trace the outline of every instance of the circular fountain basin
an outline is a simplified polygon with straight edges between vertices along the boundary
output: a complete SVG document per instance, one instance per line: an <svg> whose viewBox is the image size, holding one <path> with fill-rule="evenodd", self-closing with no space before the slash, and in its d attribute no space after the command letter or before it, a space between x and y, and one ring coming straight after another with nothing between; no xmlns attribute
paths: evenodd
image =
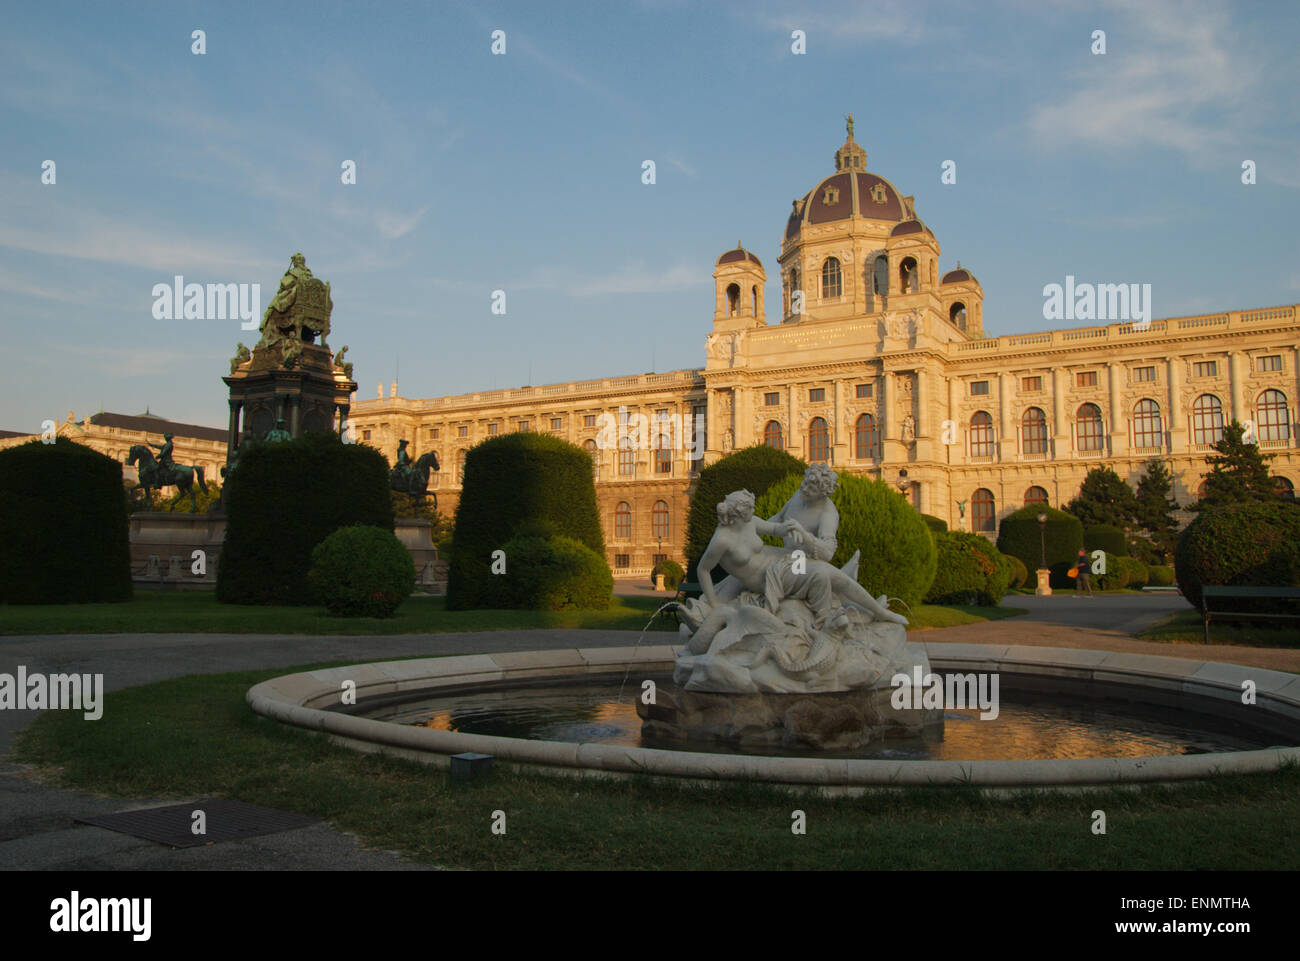
<svg viewBox="0 0 1300 961"><path fill-rule="evenodd" d="M447 766L451 755L470 752L494 755L499 766L579 776L649 775L710 781L743 780L812 787L837 793L906 785L970 784L994 788L1034 788L1177 781L1223 774L1260 773L1300 762L1300 746L1277 746L1263 749L1136 757L1098 757L1027 760L929 760L762 756L659 749L618 744L539 740L442 730L363 717L414 700L510 687L601 679L614 683L627 676L627 691L639 694L641 679L672 671L675 647L661 646L502 653L369 663L278 677L251 687L246 699L256 713L326 735L344 746ZM932 643L916 645L925 650L936 673L997 673L1003 693L1023 692L1042 697L1117 699L1246 724L1271 736L1277 745L1300 745L1300 675L1191 659L1068 649ZM1241 703L1246 681L1253 685L1255 705ZM355 703L343 703L350 690L355 690Z"/></svg>

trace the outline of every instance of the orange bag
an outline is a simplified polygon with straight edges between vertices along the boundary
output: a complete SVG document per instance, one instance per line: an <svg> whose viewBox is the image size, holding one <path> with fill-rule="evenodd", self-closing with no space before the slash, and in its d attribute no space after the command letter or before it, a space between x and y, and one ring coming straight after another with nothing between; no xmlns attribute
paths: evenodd
<svg viewBox="0 0 1300 961"><path fill-rule="evenodd" d="M1078 571L1077 567L1071 567L1067 573L1067 576L1071 578L1078 578Z"/></svg>

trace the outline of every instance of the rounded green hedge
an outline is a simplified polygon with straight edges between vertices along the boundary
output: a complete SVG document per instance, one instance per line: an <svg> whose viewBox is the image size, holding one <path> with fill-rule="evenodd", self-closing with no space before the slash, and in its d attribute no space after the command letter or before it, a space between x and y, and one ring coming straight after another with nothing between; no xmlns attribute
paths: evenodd
<svg viewBox="0 0 1300 961"><path fill-rule="evenodd" d="M1126 568L1127 576L1126 587L1130 589L1141 589L1148 585L1149 575L1147 566L1135 558L1124 556L1120 556L1120 562Z"/></svg>
<svg viewBox="0 0 1300 961"><path fill-rule="evenodd" d="M650 580L653 586L657 574L663 573L665 589L675 590L684 578L685 574L684 569L674 561L667 559L656 565L652 571Z"/></svg>
<svg viewBox="0 0 1300 961"><path fill-rule="evenodd" d="M935 538L919 514L899 493L884 482L838 472L839 485L830 498L839 512L838 545L831 563L841 568L856 550L861 550L858 582L875 597L884 594L902 599L911 608L921 603L935 577L937 556ZM780 510L803 482L801 471L775 483L756 501L755 516L768 517ZM777 537L768 541L778 545L782 541ZM716 528L716 504L713 522Z"/></svg>
<svg viewBox="0 0 1300 961"><path fill-rule="evenodd" d="M1125 556L1129 553L1124 531L1118 527L1110 525L1093 525L1084 529L1084 547L1090 553L1095 550L1103 550L1110 554Z"/></svg>
<svg viewBox="0 0 1300 961"><path fill-rule="evenodd" d="M1017 556L1002 554L1012 566L1012 578L1009 588L1020 588L1025 586L1029 579L1029 572L1025 564Z"/></svg>
<svg viewBox="0 0 1300 961"><path fill-rule="evenodd" d="M392 532L373 526L355 525L335 530L313 549L309 581L318 601L332 614L338 616L382 618L392 616L400 605L411 595L415 585L415 570L411 554Z"/></svg>
<svg viewBox="0 0 1300 961"><path fill-rule="evenodd" d="M758 499L774 484L793 474L802 475L808 465L784 451L765 445L758 445L739 450L702 469L691 496L687 523L686 564L687 580L699 582L697 565L717 526L717 506L728 494L738 490L749 490ZM726 574L716 567L713 573L715 582Z"/></svg>
<svg viewBox="0 0 1300 961"><path fill-rule="evenodd" d="M547 434L519 432L491 438L470 449L466 457L462 494L458 504L449 561L447 608L453 610L496 607L500 587L491 571L494 551L506 550L507 571L514 560L505 545L519 533L544 540L562 536L576 540L595 554L608 574L603 535L598 514L591 456L579 447ZM576 592L586 597L585 588Z"/></svg>
<svg viewBox="0 0 1300 961"><path fill-rule="evenodd" d="M1166 587L1175 585L1176 579L1173 566L1164 565L1148 565L1147 569L1148 575L1147 586L1157 586Z"/></svg>
<svg viewBox="0 0 1300 961"><path fill-rule="evenodd" d="M925 597L925 603L997 606L1013 580L1014 566L1011 560L1000 553L984 536L958 531L949 531L936 534L937 564L935 578Z"/></svg>
<svg viewBox="0 0 1300 961"><path fill-rule="evenodd" d="M1175 569L1178 585L1189 604L1200 609L1202 585L1229 586L1298 586L1295 558L1297 544L1300 540L1300 505L1280 500L1273 501L1246 501L1203 509L1181 534L1175 552ZM1268 609L1273 606L1256 601L1235 601L1224 599L1215 603L1223 609Z"/></svg>
<svg viewBox="0 0 1300 961"><path fill-rule="evenodd" d="M313 604L316 598L308 579L314 548L336 530L358 524L394 530L394 513L388 487L389 467L381 452L363 444L345 444L331 433L310 433L283 443L256 445L240 459L238 469L229 474L224 490L227 526L218 569L217 600L229 604Z"/></svg>
<svg viewBox="0 0 1300 961"><path fill-rule="evenodd" d="M935 516L927 514L921 514L922 518L928 527L936 533L949 530L947 522Z"/></svg>
<svg viewBox="0 0 1300 961"><path fill-rule="evenodd" d="M1108 591L1120 590L1128 586L1131 573L1129 566L1124 563L1125 558L1106 551L1105 556L1105 573L1099 574L1092 574L1092 580L1095 588ZM1093 564L1092 552L1089 552L1089 563Z"/></svg>
<svg viewBox="0 0 1300 961"><path fill-rule="evenodd" d="M51 444L34 441L0 451L0 589L0 603L25 604L60 604L128 601L133 595L130 562L127 501L120 462L60 436Z"/></svg>
<svg viewBox="0 0 1300 961"><path fill-rule="evenodd" d="M482 608L531 610L606 609L612 601L613 577L605 558L575 539L563 536L545 537L530 533L521 533L506 541L501 548L504 553L504 570L491 574L480 595Z"/></svg>
<svg viewBox="0 0 1300 961"><path fill-rule="evenodd" d="M1017 556L1030 571L1035 571L1041 566L1040 527L1037 517L1040 513L1046 514L1046 559L1052 587L1069 588L1074 587L1074 581L1067 573L1076 561L1078 552L1083 546L1083 531L1081 522L1074 516L1043 504L1033 504L1022 508L1002 519L996 545L1002 553Z"/></svg>

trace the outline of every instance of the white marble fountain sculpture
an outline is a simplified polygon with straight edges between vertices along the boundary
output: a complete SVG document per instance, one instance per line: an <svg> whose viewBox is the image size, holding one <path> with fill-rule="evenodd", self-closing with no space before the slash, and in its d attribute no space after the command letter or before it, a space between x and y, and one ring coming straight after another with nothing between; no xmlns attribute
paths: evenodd
<svg viewBox="0 0 1300 961"><path fill-rule="evenodd" d="M698 567L703 597L679 604L680 636L686 647L677 655L674 680L680 691L661 691L658 704L640 709L646 735L772 745L797 743L831 749L853 748L888 733L913 732L940 719L923 711L894 711L889 703L895 674L911 675L914 665L929 673L929 662L923 650L906 642L906 617L889 609L887 597L874 598L857 581L858 552L841 570L829 562L837 547L838 512L830 498L838 479L826 464L809 466L801 487L770 521L753 516L754 496L746 490L732 492L717 507L719 523ZM715 586L709 576L716 564L730 574ZM785 547L764 544L760 535L781 536ZM817 694L817 698L772 696Z"/></svg>

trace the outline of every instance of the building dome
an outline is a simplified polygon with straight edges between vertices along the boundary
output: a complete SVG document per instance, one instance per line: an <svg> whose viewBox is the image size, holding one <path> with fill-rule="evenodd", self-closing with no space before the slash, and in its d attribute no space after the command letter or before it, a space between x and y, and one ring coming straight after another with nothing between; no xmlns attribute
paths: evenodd
<svg viewBox="0 0 1300 961"><path fill-rule="evenodd" d="M800 199L794 201L784 236L788 240L797 236L805 224L822 224L851 219L855 216L880 221L896 223L914 219L910 203L911 198L906 198L885 178L866 171L866 151L854 141L850 114L847 139L835 154L836 173L825 178Z"/></svg>
<svg viewBox="0 0 1300 961"><path fill-rule="evenodd" d="M979 284L974 275L965 269L959 267L944 274L941 280L941 285L953 283L966 282L973 282Z"/></svg>
<svg viewBox="0 0 1300 961"><path fill-rule="evenodd" d="M761 260L754 254L746 250L738 243L737 247L722 254L715 263L715 266L719 266L729 263L749 261L762 267Z"/></svg>
<svg viewBox="0 0 1300 961"><path fill-rule="evenodd" d="M920 221L916 219L911 219L901 223L892 229L890 236L898 236L917 233L930 233L929 229Z"/></svg>

